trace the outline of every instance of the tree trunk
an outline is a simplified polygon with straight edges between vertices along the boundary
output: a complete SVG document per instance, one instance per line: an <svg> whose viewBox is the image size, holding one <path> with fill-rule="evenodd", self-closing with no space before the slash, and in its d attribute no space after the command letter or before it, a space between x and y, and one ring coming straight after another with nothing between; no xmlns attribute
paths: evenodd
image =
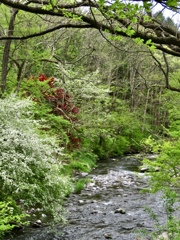
<svg viewBox="0 0 180 240"><path fill-rule="evenodd" d="M2 66L1 83L1 89L2 93L4 93L6 88L6 83L8 71L8 67L9 57L11 42L13 40L6 40L3 53L2 62ZM16 9L12 9L11 11L11 15L9 24L8 33L7 32L8 37L13 36L14 28L15 19L18 12L18 10Z"/></svg>

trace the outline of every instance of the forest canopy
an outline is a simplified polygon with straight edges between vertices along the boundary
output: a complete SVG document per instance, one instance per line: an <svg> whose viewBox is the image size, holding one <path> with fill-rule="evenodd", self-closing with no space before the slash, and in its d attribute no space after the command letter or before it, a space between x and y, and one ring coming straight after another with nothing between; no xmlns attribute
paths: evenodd
<svg viewBox="0 0 180 240"><path fill-rule="evenodd" d="M137 0L131 1L121 1L117 0L113 1L107 1L101 0L93 1L89 0L73 1L63 1L57 0L53 1L43 0L18 1L8 0L2 0L1 3L14 9L19 10L37 15L39 19L43 20L45 22L49 21L48 27L37 29L30 33L24 33L20 32L12 35L7 33L3 34L1 32L0 40L11 39L26 39L46 34L64 28L97 29L106 39L110 34L116 39L123 37L133 38L136 43L142 42L152 49L158 49L166 53L176 56L180 56L180 32L177 23L174 23L170 18L166 18L166 21L162 21L161 15L167 10L171 12L175 16L179 14L179 4L177 0L161 1L162 0L152 1L141 1ZM160 10L159 14L155 14Z"/></svg>

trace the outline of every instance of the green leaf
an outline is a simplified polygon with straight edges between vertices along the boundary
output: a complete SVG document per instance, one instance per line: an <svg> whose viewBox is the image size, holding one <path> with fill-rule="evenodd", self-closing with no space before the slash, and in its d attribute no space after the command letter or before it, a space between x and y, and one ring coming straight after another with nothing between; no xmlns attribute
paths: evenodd
<svg viewBox="0 0 180 240"><path fill-rule="evenodd" d="M152 40L150 39L148 40L147 40L145 44L148 45L152 44Z"/></svg>
<svg viewBox="0 0 180 240"><path fill-rule="evenodd" d="M176 0L167 0L166 4L168 5L166 6L173 7L177 7L178 5L178 1Z"/></svg>
<svg viewBox="0 0 180 240"><path fill-rule="evenodd" d="M129 25L127 29L123 30L127 35L128 36L130 36L130 38L133 34L134 36L135 31L133 30L131 26L130 27Z"/></svg>
<svg viewBox="0 0 180 240"><path fill-rule="evenodd" d="M141 45L144 43L144 39L142 39L138 37L139 38L135 38L134 40L136 44Z"/></svg>

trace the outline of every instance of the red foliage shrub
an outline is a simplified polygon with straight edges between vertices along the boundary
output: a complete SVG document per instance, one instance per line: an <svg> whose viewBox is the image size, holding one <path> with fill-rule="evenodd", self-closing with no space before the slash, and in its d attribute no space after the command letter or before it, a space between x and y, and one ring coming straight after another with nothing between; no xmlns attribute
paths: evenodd
<svg viewBox="0 0 180 240"><path fill-rule="evenodd" d="M74 102L72 97L64 88L56 87L56 81L53 77L49 78L45 76L47 75L41 73L38 77L33 77L26 79L28 80L44 82L47 81L51 91L41 91L42 95L42 96L47 102L51 103L52 109L52 113L54 114L63 116L66 119L72 123L78 120L73 116L76 115L79 113L79 108L74 105ZM73 136L75 135L71 133L67 133L68 136L70 141L73 148L75 148L79 147L81 140L80 138L76 137ZM27 96L31 95L30 91L27 91ZM38 102L35 96L32 100Z"/></svg>

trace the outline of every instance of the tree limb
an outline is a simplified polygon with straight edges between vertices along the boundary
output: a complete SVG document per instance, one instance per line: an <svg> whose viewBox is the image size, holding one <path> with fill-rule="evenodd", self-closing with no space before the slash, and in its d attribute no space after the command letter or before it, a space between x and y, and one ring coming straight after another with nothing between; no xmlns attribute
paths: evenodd
<svg viewBox="0 0 180 240"><path fill-rule="evenodd" d="M180 56L180 32L171 28L153 17L150 17L147 13L147 16L139 10L137 10L137 13L131 12L133 5L127 5L127 10L125 2L119 2L114 8L110 5L102 4L97 5L96 1L86 0L73 3L69 3L59 4L58 1L56 6L50 5L48 0L30 0L28 3L29 5L23 3L19 1L5 0L1 0L1 4L2 3L13 8L20 9L24 11L36 14L43 15L55 16L61 18L61 24L43 31L24 36L1 36L0 40L9 40L7 39L21 40L35 37L39 36L44 35L51 32L56 31L62 28L93 28L99 30L102 34L102 31L107 32L112 35L126 37L134 39L138 38L143 39L145 44L150 40L154 45L155 43L156 48L162 51L175 56ZM156 0L156 2L169 5L166 0ZM128 32L128 29L134 31L130 36ZM87 11L83 11L83 7L89 7ZM137 18L137 22L132 21L133 18ZM94 10L100 14L100 16L95 14ZM121 4L124 4L124 8L121 7ZM148 0L143 2L149 2ZM69 21L67 24L67 18Z"/></svg>

